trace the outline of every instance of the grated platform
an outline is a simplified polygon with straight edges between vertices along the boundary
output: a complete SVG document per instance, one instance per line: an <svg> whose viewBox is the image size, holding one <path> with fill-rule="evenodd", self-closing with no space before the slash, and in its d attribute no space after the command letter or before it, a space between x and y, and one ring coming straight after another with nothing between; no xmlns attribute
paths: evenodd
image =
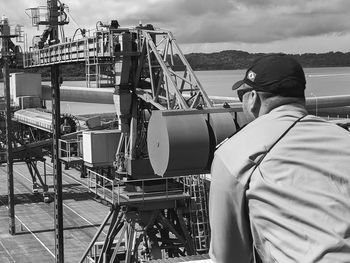
<svg viewBox="0 0 350 263"><path fill-rule="evenodd" d="M16 235L10 235L8 231L9 227L9 221L7 203L7 172L6 165L0 166L0 209L0 263L44 263L55 262L54 215L54 202L44 204L42 194L32 195L32 187L31 178L25 164L17 162L14 166L14 185L16 205L15 206L16 228ZM78 262L92 239L101 223L108 213L110 209L106 202L96 199L94 194L88 192L87 183L87 178L80 178L80 172L74 169L62 170L63 180L64 245L65 263ZM149 262L172 262L208 263L211 262L208 255L197 255L188 257L158 260ZM53 191L52 169L47 161L46 165L47 181L51 195ZM103 231L102 239L97 240L101 243L107 232L108 224ZM38 161L38 168L41 173L44 169L42 163Z"/></svg>

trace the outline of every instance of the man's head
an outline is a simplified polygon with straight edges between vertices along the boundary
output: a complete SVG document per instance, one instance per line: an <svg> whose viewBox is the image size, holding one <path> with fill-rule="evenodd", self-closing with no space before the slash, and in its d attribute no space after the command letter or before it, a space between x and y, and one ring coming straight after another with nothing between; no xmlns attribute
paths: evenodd
<svg viewBox="0 0 350 263"><path fill-rule="evenodd" d="M278 54L264 56L255 61L251 67L246 72L244 79L235 83L232 88L233 90L237 90L238 97L243 102L243 110L247 118L251 121L260 116L267 113L274 108L285 104L296 103L304 104L305 100L304 90L306 82L304 72L300 64L296 60L286 55Z"/></svg>

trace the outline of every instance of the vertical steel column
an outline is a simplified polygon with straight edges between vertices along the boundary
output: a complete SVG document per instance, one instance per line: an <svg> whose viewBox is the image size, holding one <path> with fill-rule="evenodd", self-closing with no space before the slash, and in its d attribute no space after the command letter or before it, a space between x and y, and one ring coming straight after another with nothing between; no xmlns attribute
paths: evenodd
<svg viewBox="0 0 350 263"><path fill-rule="evenodd" d="M53 151L52 158L53 156L54 193L54 202L55 206L54 211L55 219L55 254L57 263L64 263L64 253L63 230L63 210L62 187L62 173L61 162L59 158L59 150L60 128L60 101L59 78L59 65L52 65L51 68L52 103L52 112L53 134ZM49 0L47 1L50 17L49 15L50 21L51 33L50 38L51 44L55 44L59 42L58 33L58 9L57 0Z"/></svg>
<svg viewBox="0 0 350 263"><path fill-rule="evenodd" d="M9 207L8 211L9 219L9 233L14 236L15 232L15 212L14 205L15 207L14 192L13 165L12 154L12 133L10 99L9 69L8 59L8 55L9 50L8 46L9 36L2 36L2 47L3 67L4 89L5 96L5 100L6 108L5 106L6 128L7 155L7 173L8 195L8 207ZM4 24L3 32L10 31L4 28L9 26Z"/></svg>
<svg viewBox="0 0 350 263"><path fill-rule="evenodd" d="M62 187L62 173L61 162L59 158L59 150L60 128L60 102L59 79L59 65L52 65L51 68L52 99L52 109L53 131L53 154L54 180L54 198L55 210L54 208L55 216L55 248L56 262L60 263L64 263L64 255L63 232L63 210Z"/></svg>

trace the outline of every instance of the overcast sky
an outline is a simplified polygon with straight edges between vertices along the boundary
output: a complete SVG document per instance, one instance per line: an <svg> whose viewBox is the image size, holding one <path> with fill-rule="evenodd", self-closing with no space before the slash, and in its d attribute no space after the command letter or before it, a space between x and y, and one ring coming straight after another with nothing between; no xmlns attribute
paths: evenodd
<svg viewBox="0 0 350 263"><path fill-rule="evenodd" d="M256 53L260 52L313 53L320 53L332 51L350 52L350 0L344 0L60 0L68 6L72 17L71 21L66 31L67 35L72 34L78 26L83 28L90 29L94 28L97 21L108 22L113 19L117 19L122 27L136 26L140 21L144 24L150 23L157 27L172 31L184 53L197 52L210 52L235 49ZM1 13L7 16L11 24L23 24L27 33L31 35L33 31L30 18L24 13L27 8L47 5L45 0L0 0ZM44 28L42 27L36 34L40 34Z"/></svg>

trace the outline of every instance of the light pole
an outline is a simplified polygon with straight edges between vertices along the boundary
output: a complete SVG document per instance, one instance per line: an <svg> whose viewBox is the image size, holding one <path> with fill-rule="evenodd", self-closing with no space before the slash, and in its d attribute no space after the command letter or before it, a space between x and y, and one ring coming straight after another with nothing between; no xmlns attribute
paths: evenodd
<svg viewBox="0 0 350 263"><path fill-rule="evenodd" d="M16 231L15 226L15 205L14 188L13 167L12 144L12 131L11 114L10 95L9 72L9 63L10 55L9 44L10 38L16 37L16 35L10 35L10 27L8 23L8 19L4 16L3 16L0 23L0 29L1 35L0 35L2 47L1 50L1 55L3 66L4 91L5 95L5 106L6 130L7 162L7 173L8 195L8 204L9 226L9 234L14 235Z"/></svg>
<svg viewBox="0 0 350 263"><path fill-rule="evenodd" d="M54 212L55 217L54 221L55 229L55 254L57 263L64 263L64 246L63 211L62 182L62 173L61 162L59 158L60 123L60 104L59 65L54 63L51 67L52 105L53 138L53 155L54 191L54 203L55 207ZM47 0L47 2L49 13L49 26L51 30L50 35L50 42L54 44L59 43L58 30L58 0Z"/></svg>

